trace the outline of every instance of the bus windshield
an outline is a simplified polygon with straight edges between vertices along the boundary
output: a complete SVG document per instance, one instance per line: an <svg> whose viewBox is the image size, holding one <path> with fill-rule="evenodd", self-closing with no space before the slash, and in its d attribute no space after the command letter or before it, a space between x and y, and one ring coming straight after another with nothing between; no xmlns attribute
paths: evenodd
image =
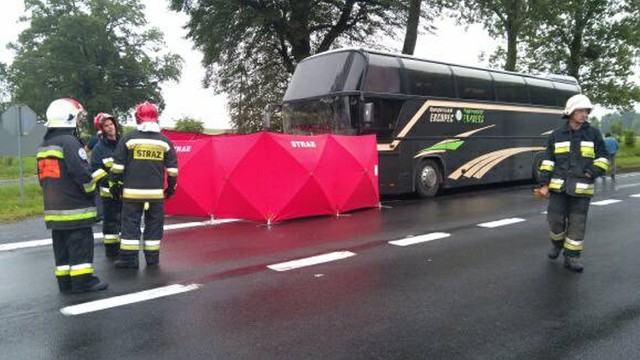
<svg viewBox="0 0 640 360"><path fill-rule="evenodd" d="M351 118L349 108L349 98L346 96L326 97L311 100L307 100L300 102L283 103L283 125L285 133L310 135L331 133L338 134L353 134L357 133L357 129L353 128L351 124Z"/></svg>

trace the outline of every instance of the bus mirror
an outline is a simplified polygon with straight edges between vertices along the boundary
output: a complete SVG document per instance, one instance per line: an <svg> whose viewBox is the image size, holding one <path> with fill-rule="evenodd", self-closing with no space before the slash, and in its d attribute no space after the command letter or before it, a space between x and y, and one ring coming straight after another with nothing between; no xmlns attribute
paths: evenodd
<svg viewBox="0 0 640 360"><path fill-rule="evenodd" d="M373 107L374 103L366 103L364 104L363 115L363 121L365 125L365 126L369 126L372 124L373 120L373 113L374 109Z"/></svg>

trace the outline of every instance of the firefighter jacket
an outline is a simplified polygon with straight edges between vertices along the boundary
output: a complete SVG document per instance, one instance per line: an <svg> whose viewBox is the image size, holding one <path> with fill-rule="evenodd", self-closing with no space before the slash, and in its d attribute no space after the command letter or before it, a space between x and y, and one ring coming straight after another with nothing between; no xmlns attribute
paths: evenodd
<svg viewBox="0 0 640 360"><path fill-rule="evenodd" d="M604 174L608 168L607 154L602 136L599 130L586 122L576 131L570 129L568 122L554 130L549 138L545 154L540 166L542 185L548 185L550 191L563 192L572 196L584 196L591 197L594 193L594 183L596 178Z"/></svg>
<svg viewBox="0 0 640 360"><path fill-rule="evenodd" d="M109 191L108 176L110 170L113 164L114 159L113 158L119 137L114 140L111 140L104 136L100 135L91 153L91 164L92 178L97 185L100 196L104 198L110 198L112 197Z"/></svg>
<svg viewBox="0 0 640 360"><path fill-rule="evenodd" d="M111 181L122 182L122 200L138 202L157 201L164 201L165 167L168 175L167 182L169 187L175 189L178 173L177 155L172 143L165 135L160 133L160 129L156 123L143 123L135 130L123 136L116 146L114 157L114 162L111 168Z"/></svg>
<svg viewBox="0 0 640 360"><path fill-rule="evenodd" d="M73 129L56 128L48 130L40 147L37 151L38 179L43 190L44 210L44 218L47 228L56 230L75 229L89 227L95 222L96 212L94 192L96 183L92 181L87 155L79 140L73 134Z"/></svg>

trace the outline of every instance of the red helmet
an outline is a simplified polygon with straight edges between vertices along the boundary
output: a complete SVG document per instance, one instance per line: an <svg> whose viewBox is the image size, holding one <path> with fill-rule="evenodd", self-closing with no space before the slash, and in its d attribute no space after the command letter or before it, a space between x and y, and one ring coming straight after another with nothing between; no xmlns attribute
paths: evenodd
<svg viewBox="0 0 640 360"><path fill-rule="evenodd" d="M103 128L102 123L103 125L104 120L109 119L114 119L114 118L111 114L105 113L99 113L95 116L94 121L94 126L97 131L102 132Z"/></svg>
<svg viewBox="0 0 640 360"><path fill-rule="evenodd" d="M135 112L135 116L137 124L145 122L158 122L158 110L156 106L152 102L146 101L136 106Z"/></svg>

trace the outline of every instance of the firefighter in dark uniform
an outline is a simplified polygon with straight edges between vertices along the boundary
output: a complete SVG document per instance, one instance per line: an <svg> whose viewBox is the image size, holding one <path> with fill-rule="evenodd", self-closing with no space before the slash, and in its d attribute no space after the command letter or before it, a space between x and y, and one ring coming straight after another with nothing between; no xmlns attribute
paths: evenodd
<svg viewBox="0 0 640 360"><path fill-rule="evenodd" d="M552 248L547 256L551 259L557 259L564 248L564 266L576 272L583 272L583 266L580 261L585 233L587 216L591 198L594 194L595 180L606 172L608 167L607 154L602 136L598 129L590 126L587 118L593 106L585 95L577 94L568 99L564 112L567 122L553 131L549 138L544 159L541 164L542 182L539 193L544 196L550 195L547 213Z"/></svg>
<svg viewBox="0 0 640 360"><path fill-rule="evenodd" d="M120 231L122 202L118 199L114 199L109 191L109 186L107 176L113 164L113 157L117 143L120 137L118 123L112 115L105 113L100 113L94 118L94 123L98 131L101 135L98 140L91 153L91 164L92 176L98 186L99 196L102 201L96 205L102 206L103 212L103 229L105 252L106 256L112 258L117 256L120 245Z"/></svg>
<svg viewBox="0 0 640 360"><path fill-rule="evenodd" d="M102 282L94 275L93 261L94 251L94 240L92 228L96 216L95 197L95 183L92 179L86 152L76 136L76 125L86 115L81 104L72 99L64 98L53 101L49 106L46 113L48 128L41 146L37 152L38 178L43 191L44 209L44 218L47 228L52 230L53 248L56 268L55 273L60 291L77 293L105 290L109 284Z"/></svg>
<svg viewBox="0 0 640 360"><path fill-rule="evenodd" d="M145 224L142 245L147 266L158 265L164 222L164 199L172 197L177 186L178 168L176 152L172 143L165 135L160 132L157 107L148 101L136 106L135 114L137 129L123 136L116 147L110 178L112 186L110 190L113 196L122 198L122 227L120 249L115 264L117 268L139 268L138 254L141 247L141 219L143 215ZM165 168L167 175L167 189L164 188L165 178Z"/></svg>

